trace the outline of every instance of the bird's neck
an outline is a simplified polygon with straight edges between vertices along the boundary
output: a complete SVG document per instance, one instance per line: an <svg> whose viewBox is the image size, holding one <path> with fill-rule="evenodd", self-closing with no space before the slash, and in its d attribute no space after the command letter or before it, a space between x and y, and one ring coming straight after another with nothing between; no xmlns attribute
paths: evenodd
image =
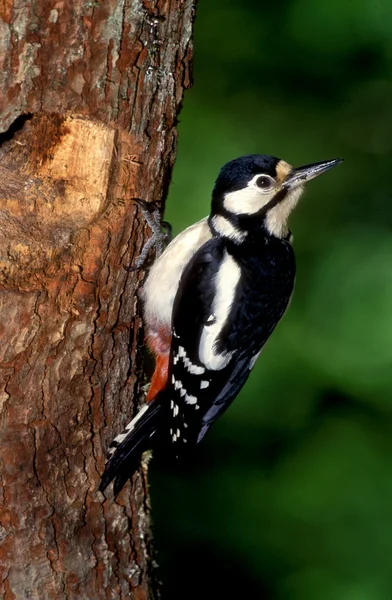
<svg viewBox="0 0 392 600"><path fill-rule="evenodd" d="M279 219L280 214L276 215L265 215L261 216L251 215L234 215L228 213L212 213L207 220L213 236L218 236L224 238L233 243L238 245L259 243L263 240L268 241L270 237L286 240L290 239L290 232L287 226L287 220Z"/></svg>

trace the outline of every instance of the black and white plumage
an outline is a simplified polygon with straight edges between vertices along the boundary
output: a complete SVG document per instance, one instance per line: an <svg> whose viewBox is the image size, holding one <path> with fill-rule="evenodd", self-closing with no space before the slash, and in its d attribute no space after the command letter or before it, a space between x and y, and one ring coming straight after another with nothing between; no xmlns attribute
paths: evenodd
<svg viewBox="0 0 392 600"><path fill-rule="evenodd" d="M151 385L147 404L112 444L101 486L101 491L115 478L115 494L133 473L144 450L157 446L168 449L179 459L202 439L212 424L228 407L240 391L264 345L286 310L292 293L295 275L295 261L287 221L303 190L304 183L340 163L341 159L317 163L296 169L278 158L260 155L251 155L234 160L223 167L213 189L211 215L187 229L175 239L153 265L144 287L144 311L147 343L155 354L157 367Z"/></svg>

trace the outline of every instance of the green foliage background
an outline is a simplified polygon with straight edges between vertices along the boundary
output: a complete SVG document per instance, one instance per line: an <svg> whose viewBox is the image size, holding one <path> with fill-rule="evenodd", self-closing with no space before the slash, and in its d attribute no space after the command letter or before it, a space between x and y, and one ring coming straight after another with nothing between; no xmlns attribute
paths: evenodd
<svg viewBox="0 0 392 600"><path fill-rule="evenodd" d="M391 161L392 155L392 2L388 0L200 0L195 25L195 86L186 96L181 116L179 154L165 215L176 233L208 213L212 186L221 164L242 154L261 153L276 155L295 165L343 156L346 163L308 185L307 191L291 220L298 273L292 306L269 342L243 392L203 442L195 464L180 473L153 472L152 490L157 543L167 599L258 598L278 600L392 600L392 235Z"/></svg>

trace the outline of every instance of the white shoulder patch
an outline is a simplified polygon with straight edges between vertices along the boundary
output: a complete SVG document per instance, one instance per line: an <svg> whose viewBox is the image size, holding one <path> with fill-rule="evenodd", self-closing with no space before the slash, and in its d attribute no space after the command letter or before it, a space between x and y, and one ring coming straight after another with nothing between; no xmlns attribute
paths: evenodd
<svg viewBox="0 0 392 600"><path fill-rule="evenodd" d="M232 353L217 353L215 348L217 339L221 330L229 315L235 295L236 289L241 276L241 270L234 258L225 250L224 257L217 274L215 278L215 294L212 309L212 319L204 326L201 337L199 347L199 358L201 362L207 369L214 370L221 370L227 365L231 358Z"/></svg>

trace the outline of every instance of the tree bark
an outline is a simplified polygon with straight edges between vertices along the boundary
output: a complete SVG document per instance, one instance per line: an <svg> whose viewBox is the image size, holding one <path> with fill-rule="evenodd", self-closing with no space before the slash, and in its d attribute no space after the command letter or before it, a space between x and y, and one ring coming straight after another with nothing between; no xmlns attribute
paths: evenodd
<svg viewBox="0 0 392 600"><path fill-rule="evenodd" d="M3 0L0 4L0 132L0 251L0 597L6 600L43 599L150 599L159 597L152 556L146 469L142 468L116 500L108 494L107 500L97 491L109 441L121 430L143 400L143 335L138 296L144 272L128 274L123 267L132 264L149 232L131 197L160 203L165 196L176 151L176 119L184 90L190 83L191 37L194 0Z"/></svg>

